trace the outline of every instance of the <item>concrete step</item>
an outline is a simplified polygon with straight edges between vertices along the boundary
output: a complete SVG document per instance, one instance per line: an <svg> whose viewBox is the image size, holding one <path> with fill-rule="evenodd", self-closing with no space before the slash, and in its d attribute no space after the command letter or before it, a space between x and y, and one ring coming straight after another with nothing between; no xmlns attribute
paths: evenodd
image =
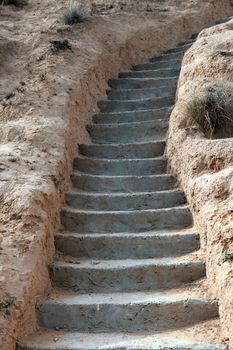
<svg viewBox="0 0 233 350"><path fill-rule="evenodd" d="M101 159L76 157L74 161L74 169L78 170L84 173L99 175L110 175L114 176L129 175L151 175L162 174L166 172L167 163L164 157L153 158L143 159Z"/></svg>
<svg viewBox="0 0 233 350"><path fill-rule="evenodd" d="M174 96L168 96L166 97L137 100L124 100L126 101L120 100L112 100L100 101L98 102L98 106L100 110L100 112L106 113L127 111L144 110L152 109L156 109L173 106L174 102Z"/></svg>
<svg viewBox="0 0 233 350"><path fill-rule="evenodd" d="M106 124L102 125L96 124L88 125L87 129L91 137L93 143L102 144L114 143L121 144L128 144L132 142L136 142L137 143L141 142L154 141L159 141L164 139L166 135L168 128L168 121L158 119L153 121L139 122L135 122L116 124Z"/></svg>
<svg viewBox="0 0 233 350"><path fill-rule="evenodd" d="M184 53L193 45L193 41L189 42L191 43L186 43L182 45L178 45L177 47L170 49L166 51L166 54L171 53L183 52Z"/></svg>
<svg viewBox="0 0 233 350"><path fill-rule="evenodd" d="M101 233L109 233L132 232L149 231L161 229L182 229L191 226L193 222L192 220L192 216L187 206L182 206L180 207L162 209L155 209L135 211L90 211L80 210L68 207L64 207L61 211L61 223L63 224L64 228L72 232Z"/></svg>
<svg viewBox="0 0 233 350"><path fill-rule="evenodd" d="M184 331L174 331L166 332L166 334L156 332L156 333L135 334L129 333L91 333L69 332L62 330L46 330L44 329L33 336L31 336L19 344L17 350L226 350L226 346L223 344L221 345L208 343L208 338L204 341L196 340L184 335ZM207 321L203 323L208 329L213 329L212 321ZM193 327L186 327L185 333L191 334L194 332Z"/></svg>
<svg viewBox="0 0 233 350"><path fill-rule="evenodd" d="M179 76L180 70L179 68L165 68L161 69L150 70L140 71L133 71L133 70L120 73L119 76L119 78L146 78L165 77L175 77Z"/></svg>
<svg viewBox="0 0 233 350"><path fill-rule="evenodd" d="M86 210L103 210L107 211L128 210L140 210L149 209L170 208L176 206L181 205L186 203L186 199L184 193L178 189L163 191L156 192L128 193L121 192L123 193L88 193L77 191L68 192L65 196L66 204L74 208Z"/></svg>
<svg viewBox="0 0 233 350"><path fill-rule="evenodd" d="M176 87L177 82L178 78L176 77L169 77L167 78L128 78L114 79L110 79L108 83L111 88L116 89L137 89L154 88L168 87L172 88Z"/></svg>
<svg viewBox="0 0 233 350"><path fill-rule="evenodd" d="M167 86L159 89L158 88L136 89L114 89L110 90L107 92L109 101L110 100L137 100L152 98L159 98L163 97L174 96L175 98L175 92L176 90L174 86L172 87ZM133 73L138 74L138 78L140 78L140 73L142 72L135 72ZM151 72L149 71L143 71L146 72Z"/></svg>
<svg viewBox="0 0 233 350"><path fill-rule="evenodd" d="M170 60L165 60L153 62L148 62L141 64L140 64L133 66L133 70L136 71L144 71L148 70L151 71L161 69L180 69L181 65L180 59L174 59Z"/></svg>
<svg viewBox="0 0 233 350"><path fill-rule="evenodd" d="M141 259L180 256L194 251L200 249L199 235L192 230L185 230L181 231L158 231L135 233L130 233L95 234L61 233L55 235L55 245L57 250L63 254L78 258L107 259Z"/></svg>
<svg viewBox="0 0 233 350"><path fill-rule="evenodd" d="M187 293L170 292L170 294L150 292L138 292L132 293L126 293L102 294L86 294L78 295L66 293L65 294L51 295L50 299L46 300L38 305L38 318L41 325L48 328L64 328L71 331L94 332L111 332L115 331L119 332L152 331L162 331L182 328L206 320L214 318L218 316L218 307L216 302L211 302Z"/></svg>
<svg viewBox="0 0 233 350"><path fill-rule="evenodd" d="M104 113L96 115L93 117L93 121L98 124L122 123L133 122L138 122L149 121L157 119L163 119L168 120L169 117L171 112L171 108L160 108L162 109L158 109L139 111L122 112L116 113Z"/></svg>
<svg viewBox="0 0 233 350"><path fill-rule="evenodd" d="M162 55L153 57L150 61L153 62L165 61L174 60L180 60L180 65L183 58L185 52L181 51L182 52L175 52L171 53L163 54Z"/></svg>
<svg viewBox="0 0 233 350"><path fill-rule="evenodd" d="M152 291L175 288L179 287L186 283L190 283L198 280L204 278L206 274L205 265L202 261L198 260L190 261L190 257L169 258L133 259L111 260L79 260L77 264L75 261L70 262L65 262L71 258L64 258L65 261L53 263L50 267L50 274L54 286L61 288L68 288L80 293L106 293L121 292L144 291Z"/></svg>
<svg viewBox="0 0 233 350"><path fill-rule="evenodd" d="M93 144L79 145L79 150L80 154L86 157L102 158L109 159L122 159L120 158L128 159L151 158L159 157L164 154L165 146L165 141L158 141L152 140L154 141L150 141L141 143L136 143L104 144ZM118 125L117 123L112 125ZM126 125L124 124L118 124L121 125Z"/></svg>
<svg viewBox="0 0 233 350"><path fill-rule="evenodd" d="M97 192L102 193L107 191L112 192L122 192L127 193L147 191L160 191L167 190L171 189L175 187L175 179L170 175L165 174L165 175L138 176L101 176L82 174L75 172L71 176L71 180L73 185L76 189L88 192Z"/></svg>

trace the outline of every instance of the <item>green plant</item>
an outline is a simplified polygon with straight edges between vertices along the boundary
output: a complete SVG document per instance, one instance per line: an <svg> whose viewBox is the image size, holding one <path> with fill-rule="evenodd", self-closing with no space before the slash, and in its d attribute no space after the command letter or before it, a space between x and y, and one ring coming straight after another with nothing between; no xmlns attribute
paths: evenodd
<svg viewBox="0 0 233 350"><path fill-rule="evenodd" d="M81 23L82 22L84 18L84 14L81 10L80 7L75 0L70 0L69 3L68 7L65 11L63 16L65 24L69 25L73 25L77 23Z"/></svg>
<svg viewBox="0 0 233 350"><path fill-rule="evenodd" d="M221 136L225 137L232 136L233 132L233 94L232 85L226 81L222 81L215 84L208 85L200 90L200 91L193 94L188 102L185 106L188 126L194 124L198 124L200 128L204 133L207 136L211 138L217 136Z"/></svg>

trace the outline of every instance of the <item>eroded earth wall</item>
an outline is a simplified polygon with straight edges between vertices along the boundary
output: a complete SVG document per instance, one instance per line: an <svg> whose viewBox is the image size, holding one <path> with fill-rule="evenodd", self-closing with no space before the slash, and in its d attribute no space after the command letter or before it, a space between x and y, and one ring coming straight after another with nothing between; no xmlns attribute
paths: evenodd
<svg viewBox="0 0 233 350"><path fill-rule="evenodd" d="M212 296L219 299L220 307L220 317L226 340L230 337L231 348L233 348L233 267L232 257L233 245L233 138L208 139L195 127L185 127L185 121L188 117L185 106L190 98L204 86L219 83L223 84L232 84L233 72L233 21L202 31L193 47L185 55L179 82L176 105L171 116L167 152L172 173L176 175L187 196L189 203L194 214L195 224L200 233L202 246L205 247L207 264L207 274Z"/></svg>

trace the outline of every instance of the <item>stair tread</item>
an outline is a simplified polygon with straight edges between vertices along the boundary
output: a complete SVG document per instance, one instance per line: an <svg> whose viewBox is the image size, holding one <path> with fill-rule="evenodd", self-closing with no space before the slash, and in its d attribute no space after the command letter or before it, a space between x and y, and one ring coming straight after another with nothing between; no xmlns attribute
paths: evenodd
<svg viewBox="0 0 233 350"><path fill-rule="evenodd" d="M131 128L135 126L136 128L137 126L144 127L150 127L154 125L161 127L165 124L168 126L168 122L166 120L162 119L154 119L156 120L152 120L137 122L136 121L121 123L119 125L117 124L110 123L100 124L92 124L88 125L88 128L95 129L101 129L105 128L114 129L127 127ZM108 102L110 101L106 101L104 102ZM131 101L129 102L133 102L135 101Z"/></svg>
<svg viewBox="0 0 233 350"><path fill-rule="evenodd" d="M77 170L73 170L72 174L70 175L84 177L82 176L93 178L99 178L114 179L114 178L121 179L119 178L126 179L150 179L173 178L173 176L172 175L168 173L151 175L111 175L85 174L82 173ZM149 157L148 159L150 159Z"/></svg>
<svg viewBox="0 0 233 350"><path fill-rule="evenodd" d="M150 266L174 266L179 265L183 266L188 265L203 265L204 263L202 258L198 256L195 251L195 253L190 253L182 256L174 257L149 258L137 259L138 258L130 259L93 259L87 258L77 259L64 256L64 261L57 261L50 265L55 266L62 266L71 267L79 269L92 269L96 270L100 269L109 270L129 268L134 268Z"/></svg>
<svg viewBox="0 0 233 350"><path fill-rule="evenodd" d="M123 214L123 215L128 213L129 214L138 214L142 215L142 213L147 213L160 212L169 211L173 209L179 209L184 208L182 209L187 209L189 208L188 205L184 205L186 204L183 205L175 206L171 208L150 209L143 209L138 211L136 210L113 210L109 211L101 210L86 210L78 209L73 207L67 206L62 208L62 210L63 210L76 213L97 214L102 215L111 215L111 214L115 215Z"/></svg>
<svg viewBox="0 0 233 350"><path fill-rule="evenodd" d="M142 91L149 92L158 90L159 92L160 88L155 89L157 88L150 87L152 88L137 88L139 89L131 88L127 89L123 88L117 89L111 88L113 89L108 89L107 92L108 93L112 91L117 92L138 92L140 93ZM148 70L144 70L146 71L126 71L126 73L128 72L132 72L139 73L137 72L144 73L142 72L148 73ZM162 89L168 89L168 87L164 86L166 87L162 87ZM133 79L143 79L141 78L130 78ZM126 78L120 78L121 80ZM166 96L162 96L162 98L164 97L168 97ZM153 71L157 71L155 70L150 70ZM153 79L155 78L150 78ZM148 79L147 77L146 79ZM160 96L159 98L161 98Z"/></svg>
<svg viewBox="0 0 233 350"><path fill-rule="evenodd" d="M123 111L113 112L102 112L94 116L94 117L96 116L100 117L99 116L103 117L106 116L112 116L117 115L115 116L124 115L131 115L143 113L144 114L151 112L152 113L156 113L154 109L147 109L149 110L137 111L129 111L121 112ZM164 111L165 112L170 110L170 108L168 107L163 107L156 110L157 112L162 111ZM138 89L133 89L136 90Z"/></svg>
<svg viewBox="0 0 233 350"><path fill-rule="evenodd" d="M178 188L173 188L169 190L153 191L131 192L130 193L120 192L100 192L102 193L92 191L92 192L81 191L79 190L73 189L72 191L66 192L67 194L72 195L80 195L89 197L93 196L100 197L133 197L146 196L146 195L150 196L157 195L161 194L161 196L164 194L171 194L175 193L179 194L184 192Z"/></svg>
<svg viewBox="0 0 233 350"><path fill-rule="evenodd" d="M217 302L208 298L205 292L200 288L200 284L196 283L198 284L193 286L189 284L182 288L165 290L161 291L147 291L123 292L101 293L78 294L74 292L66 290L60 289L55 289L46 300L42 301L39 306L44 304L42 303L61 303L69 305L95 305L116 304L120 305L131 304L129 305L138 304L148 304L153 303L160 304L164 304L176 302L183 301L187 302L192 300L207 303L211 303L216 304Z"/></svg>
<svg viewBox="0 0 233 350"><path fill-rule="evenodd" d="M93 147L91 148L100 147L120 147L137 146L150 145L154 145L155 143L160 144L165 144L165 141L163 140L156 140L156 139L152 141L150 140L142 142L134 141L136 142L120 143L110 143L112 144L106 143L95 143L85 144L81 144L78 146ZM80 156L79 154L76 156ZM146 158L142 158L140 159L144 159ZM132 159L134 159L133 157Z"/></svg>
<svg viewBox="0 0 233 350"><path fill-rule="evenodd" d="M158 68L156 69L151 69L149 72L166 72L175 71L178 69L176 68ZM121 73L137 73L133 70L131 69L129 70L124 71ZM148 70L144 70L146 71L140 71L141 73L146 72L144 73L148 73L148 71Z"/></svg>
<svg viewBox="0 0 233 350"><path fill-rule="evenodd" d="M151 101L168 100L173 98L172 94L167 96L161 97L151 97L138 99L132 100L100 100L99 103L107 103L109 104L116 103L116 102L120 104L129 103L137 103ZM126 78L132 80L135 78ZM137 78L134 80L138 79L140 80L143 78ZM123 80L124 78L120 79Z"/></svg>
<svg viewBox="0 0 233 350"><path fill-rule="evenodd" d="M198 233L192 228L187 228L189 229L175 230L158 230L148 231L136 233L127 232L113 233L111 234L111 238L118 237L126 238L129 237L135 238L140 237L147 239L146 238L155 236L156 237L161 237L168 236L166 237L176 236L178 235L182 237L182 236L187 235L194 235L192 234L198 235ZM105 233L95 233L95 235L88 233L77 233L68 231L65 231L57 233L57 235L62 235L76 237L86 238L90 238L94 239L99 238L109 237L109 234Z"/></svg>
<svg viewBox="0 0 233 350"><path fill-rule="evenodd" d="M152 62L153 61L148 61L144 63L136 65L133 67L133 71L137 71L146 70L149 68L149 70L156 69L162 69L165 67L169 66L173 68L178 68L182 65L180 63L180 59L173 59L169 60L163 59L163 60ZM151 68L152 67L154 68Z"/></svg>
<svg viewBox="0 0 233 350"><path fill-rule="evenodd" d="M220 334L218 320L208 320L194 326L189 326L180 330L174 330L163 332L141 332L129 333L125 332L109 333L89 333L73 332L71 333L61 329L61 330L40 329L35 335L29 337L20 344L27 344L26 348L23 347L24 350L37 350L120 350L189 350L226 350L226 346L223 344L217 344L217 338L220 339L219 332Z"/></svg>
<svg viewBox="0 0 233 350"><path fill-rule="evenodd" d="M142 161L142 162L158 160L166 160L165 156L156 157L150 158L130 158L126 159L110 158L112 159L104 158L95 158L84 156L79 154L74 158L77 159L86 159L96 161L105 161L110 163L111 162L131 162ZM108 143L107 145L109 146ZM161 141L163 141L162 139ZM127 145L126 143L125 145Z"/></svg>

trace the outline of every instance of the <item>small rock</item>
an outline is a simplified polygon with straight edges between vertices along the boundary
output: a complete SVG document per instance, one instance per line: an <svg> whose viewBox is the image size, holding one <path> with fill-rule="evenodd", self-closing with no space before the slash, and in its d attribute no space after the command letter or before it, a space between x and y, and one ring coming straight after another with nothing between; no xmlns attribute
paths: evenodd
<svg viewBox="0 0 233 350"><path fill-rule="evenodd" d="M64 50L68 49L70 50L72 49L71 45L70 45L68 40L50 40L51 48L52 51L54 52L58 52L60 50Z"/></svg>
<svg viewBox="0 0 233 350"><path fill-rule="evenodd" d="M8 93L6 96L7 101L8 100L14 97L15 95L15 93L13 92Z"/></svg>

